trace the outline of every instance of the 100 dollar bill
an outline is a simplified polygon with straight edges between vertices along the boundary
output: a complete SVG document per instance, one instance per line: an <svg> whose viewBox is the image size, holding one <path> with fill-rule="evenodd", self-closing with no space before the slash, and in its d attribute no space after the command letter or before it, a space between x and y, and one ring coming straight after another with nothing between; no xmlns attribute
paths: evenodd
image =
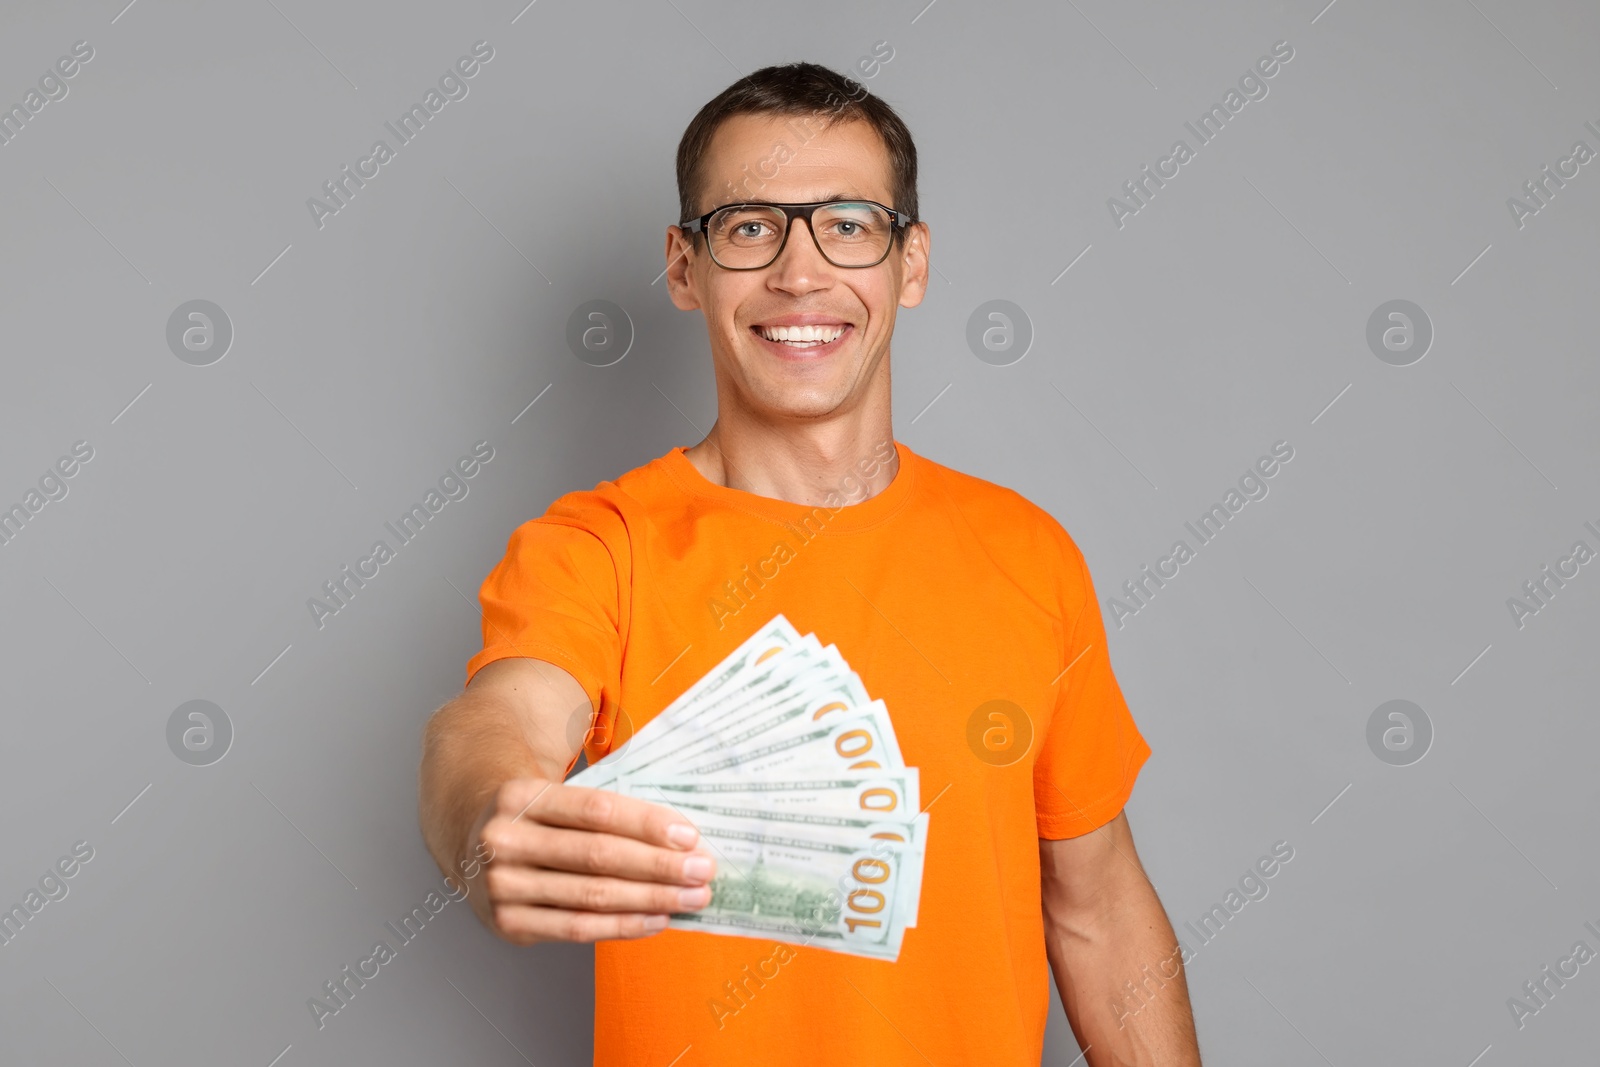
<svg viewBox="0 0 1600 1067"><path fill-rule="evenodd" d="M765 823L696 810L693 820L717 858L718 870L712 881L712 900L701 910L671 915L669 928L780 940L891 961L897 959L905 928L906 907L900 882L911 873L907 845L854 831L827 841L806 837L780 822Z"/></svg>
<svg viewBox="0 0 1600 1067"><path fill-rule="evenodd" d="M799 777L867 769L903 769L905 765L885 704L876 699L864 707L844 709L815 721L792 720L739 745L720 747L693 764L672 770L699 775L726 772L749 774L789 775Z"/></svg>
<svg viewBox="0 0 1600 1067"><path fill-rule="evenodd" d="M696 823L704 812L764 825L770 829L815 840L830 841L861 832L874 839L889 840L908 846L899 887L905 927L916 927L928 823L928 813L918 811L917 768L906 769L826 778L774 780L761 776L622 776L615 788L621 793L668 805Z"/></svg>
<svg viewBox="0 0 1600 1067"><path fill-rule="evenodd" d="M600 787L613 780L631 753L648 748L651 742L671 733L674 727L701 701L714 701L725 687L737 688L737 680L748 671L756 670L795 647L816 642L813 635L801 636L782 614L771 619L709 672L691 686L611 753L566 780L569 784Z"/></svg>

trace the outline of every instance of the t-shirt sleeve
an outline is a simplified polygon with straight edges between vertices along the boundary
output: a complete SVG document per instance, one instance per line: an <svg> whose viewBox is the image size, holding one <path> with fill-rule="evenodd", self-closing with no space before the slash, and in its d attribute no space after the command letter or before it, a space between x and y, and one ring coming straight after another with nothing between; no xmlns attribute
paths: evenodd
<svg viewBox="0 0 1600 1067"><path fill-rule="evenodd" d="M1121 812L1132 792L1134 782L1151 749L1138 730L1112 670L1104 627L1088 568L1079 550L1063 530L1059 531L1067 576L1063 596L1080 601L1066 605L1067 641L1062 662L1066 669L1058 681L1054 710L1034 767L1034 794L1039 838L1059 839L1079 836L1105 824Z"/></svg>
<svg viewBox="0 0 1600 1067"><path fill-rule="evenodd" d="M584 689L596 711L615 706L620 687L622 612L621 588L615 556L607 541L608 525L583 509L557 501L545 515L522 524L511 535L505 555L482 583L479 594L484 647L467 661L467 682L485 664L508 657L528 657L549 661L571 673Z"/></svg>

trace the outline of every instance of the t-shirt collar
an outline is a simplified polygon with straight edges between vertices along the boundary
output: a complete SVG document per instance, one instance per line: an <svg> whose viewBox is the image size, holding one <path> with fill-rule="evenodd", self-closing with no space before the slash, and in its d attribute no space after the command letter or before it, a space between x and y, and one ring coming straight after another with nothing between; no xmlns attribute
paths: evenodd
<svg viewBox="0 0 1600 1067"><path fill-rule="evenodd" d="M812 506L795 503L709 482L686 456L686 446L676 446L662 458L666 471L684 491L696 497L789 527L802 525L816 532L860 530L888 519L903 508L913 490L919 458L902 442L894 441L899 463L895 477L884 489L869 499L855 503L844 503L833 509L821 504ZM838 490L845 500L849 499L846 486Z"/></svg>

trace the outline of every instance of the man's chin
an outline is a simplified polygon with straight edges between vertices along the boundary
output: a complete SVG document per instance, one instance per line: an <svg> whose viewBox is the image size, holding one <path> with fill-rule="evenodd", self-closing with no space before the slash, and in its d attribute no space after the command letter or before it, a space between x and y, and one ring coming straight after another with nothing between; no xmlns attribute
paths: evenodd
<svg viewBox="0 0 1600 1067"><path fill-rule="evenodd" d="M777 421L811 422L828 417L838 411L842 398L831 393L820 393L813 389L795 390L769 387L757 391L751 399L752 410L765 418Z"/></svg>

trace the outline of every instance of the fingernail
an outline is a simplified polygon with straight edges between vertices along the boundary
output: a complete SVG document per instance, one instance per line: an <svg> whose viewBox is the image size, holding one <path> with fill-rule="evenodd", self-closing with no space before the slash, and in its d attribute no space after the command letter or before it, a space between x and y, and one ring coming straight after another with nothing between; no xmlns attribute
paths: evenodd
<svg viewBox="0 0 1600 1067"><path fill-rule="evenodd" d="M643 922L643 927L647 930L660 930L665 928L670 920L668 915L655 914L645 918Z"/></svg>
<svg viewBox="0 0 1600 1067"><path fill-rule="evenodd" d="M684 909L697 909L709 902L710 896L709 887L701 886L700 887L681 889L679 896L680 906Z"/></svg>
<svg viewBox="0 0 1600 1067"><path fill-rule="evenodd" d="M686 849L693 846L698 838L698 831L692 825L685 823L673 823L668 827L667 836L670 842L677 847Z"/></svg>
<svg viewBox="0 0 1600 1067"><path fill-rule="evenodd" d="M684 876L690 880L703 882L711 876L712 868L712 863L709 858L702 856L692 856L685 861L684 868Z"/></svg>

